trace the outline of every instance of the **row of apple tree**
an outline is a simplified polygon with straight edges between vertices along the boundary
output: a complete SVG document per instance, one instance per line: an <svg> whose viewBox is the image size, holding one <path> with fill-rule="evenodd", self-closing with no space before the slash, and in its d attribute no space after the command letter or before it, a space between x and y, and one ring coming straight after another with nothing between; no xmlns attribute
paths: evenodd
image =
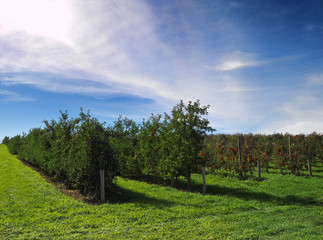
<svg viewBox="0 0 323 240"><path fill-rule="evenodd" d="M244 177L248 174L254 174L255 170L260 168L268 173L270 168L279 169L281 175L288 171L292 174L299 175L305 171L310 171L311 166L323 161L323 134L311 133L313 134L305 135L274 134L270 135L252 134L238 135L240 134L230 135L221 134L208 136L205 140L203 153L201 153L205 158L211 170L217 172L221 170L237 173L240 177Z"/></svg>
<svg viewBox="0 0 323 240"><path fill-rule="evenodd" d="M57 180L65 183L68 187L80 190L82 193L92 195L93 197L98 196L99 182L99 170L104 168L106 177L105 181L108 188L112 186L112 182L116 173L117 166L117 162L113 157L113 153L109 143L109 135L104 125L95 118L93 118L89 113L85 114L82 108L78 118L70 118L67 112L61 112L59 120L44 121L45 126L41 128L34 128L30 130L28 134L18 135L12 138L5 137L2 142L7 145L10 153L18 155L18 158L26 161L42 170Z"/></svg>
<svg viewBox="0 0 323 240"><path fill-rule="evenodd" d="M100 180L99 173L101 169L105 171L105 185L111 189L115 175L138 179L150 179L154 181L159 181L167 178L171 179L172 186L176 183L176 179L180 176L186 176L189 190L191 183L191 174L199 171L199 167L206 164L205 159L201 154L206 134L213 130L209 125L209 121L204 117L207 113L209 106L201 106L199 101L185 103L181 102L172 108L171 114L156 115L152 114L148 119L139 124L130 119L121 117L112 124L106 127L105 123L101 123L95 118L91 117L90 113L84 113L82 108L78 118L70 118L67 112L62 112L59 120L44 121L45 127L31 129L28 134L17 135L11 138L5 137L2 142L7 145L10 152L45 171L56 179L64 182L70 187L78 189L82 192L94 196L98 196L100 190L99 186Z"/></svg>
<svg viewBox="0 0 323 240"><path fill-rule="evenodd" d="M110 129L111 135L110 143L114 151L114 155L118 162L119 166L119 175L131 178L147 178L156 182L171 179L171 186L175 186L177 177L184 176L187 180L187 188L191 190L191 174L200 172L200 167L206 164L205 159L201 154L207 133L214 130L209 125L209 120L203 117L209 113L207 111L210 106L201 106L199 101L195 102L189 102L186 106L182 101L173 108L170 114L158 115L152 114L148 120L143 120L141 124L137 124L132 120L120 117Z"/></svg>

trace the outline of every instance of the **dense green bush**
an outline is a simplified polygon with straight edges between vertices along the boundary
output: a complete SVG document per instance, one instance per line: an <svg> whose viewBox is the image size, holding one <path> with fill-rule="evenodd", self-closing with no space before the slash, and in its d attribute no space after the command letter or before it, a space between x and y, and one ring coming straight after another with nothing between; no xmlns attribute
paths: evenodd
<svg viewBox="0 0 323 240"><path fill-rule="evenodd" d="M27 161L38 167L42 168L42 169L46 170L46 164L48 163L48 159L50 148L50 144L48 139L47 138L46 130L44 129L38 128L34 128L29 131L29 134L25 135L21 138L21 145L19 150L18 151L18 157Z"/></svg>
<svg viewBox="0 0 323 240"><path fill-rule="evenodd" d="M9 144L10 140L11 139L7 136L5 136L1 143L7 145Z"/></svg>
<svg viewBox="0 0 323 240"><path fill-rule="evenodd" d="M21 142L21 137L22 136L19 135L15 136L11 138L10 139L7 145L8 147L9 152L14 155L17 155L21 147L22 141Z"/></svg>
<svg viewBox="0 0 323 240"><path fill-rule="evenodd" d="M80 189L83 193L90 193L97 196L99 183L99 169L105 170L105 175L106 185L108 189L112 186L112 182L117 170L117 162L113 157L113 153L109 143L109 134L102 123L98 122L97 118L92 118L89 113L85 114L82 109L79 117L75 119L69 119L67 112L61 113L61 117L58 122L52 121L51 123L45 122L51 141L50 163L47 170L58 179L61 180L67 179L66 182L69 186Z"/></svg>
<svg viewBox="0 0 323 240"><path fill-rule="evenodd" d="M113 126L108 128L108 130L110 133L109 143L113 149L114 157L118 163L118 173L120 176L133 178L142 176L142 164L137 156L138 148L138 139L139 127L134 121L127 118L123 118L120 116L117 121L115 121Z"/></svg>
<svg viewBox="0 0 323 240"><path fill-rule="evenodd" d="M78 189L85 194L89 194L93 196L98 196L99 186L99 173L100 169L105 170L105 183L107 190L111 189L114 178L117 172L117 162L113 157L113 152L109 142L109 133L105 128L96 118L92 118L89 113L85 114L82 109L79 117L75 119L69 119L67 112L62 112L58 122L54 121L44 121L46 126L43 128L34 128L27 134L22 137L18 136L12 138L7 141L9 149L12 154L18 154L18 157L27 161L37 166L51 175L56 179L64 182L70 187Z"/></svg>

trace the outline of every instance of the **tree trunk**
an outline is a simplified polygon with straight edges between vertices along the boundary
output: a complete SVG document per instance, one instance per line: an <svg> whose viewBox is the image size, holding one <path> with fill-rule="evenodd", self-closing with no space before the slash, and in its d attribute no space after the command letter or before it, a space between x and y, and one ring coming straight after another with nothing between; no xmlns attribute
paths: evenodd
<svg viewBox="0 0 323 240"><path fill-rule="evenodd" d="M311 159L308 159L308 166L309 176L313 177L311 176L313 176L312 173L311 163Z"/></svg>
<svg viewBox="0 0 323 240"><path fill-rule="evenodd" d="M206 176L205 167L202 167L202 171L203 183L203 194L206 194L206 179L205 174Z"/></svg>
<svg viewBox="0 0 323 240"><path fill-rule="evenodd" d="M105 203L105 177L104 170L100 170L100 191L101 203Z"/></svg>
<svg viewBox="0 0 323 240"><path fill-rule="evenodd" d="M292 138L293 137L289 136L289 158L291 170L291 174L294 175L295 173L295 169L294 164L292 160L291 146Z"/></svg>
<svg viewBox="0 0 323 240"><path fill-rule="evenodd" d="M296 168L296 176L300 176L299 170L300 169Z"/></svg>
<svg viewBox="0 0 323 240"><path fill-rule="evenodd" d="M238 144L239 160L239 171L240 173L239 174L241 180L243 176L242 171L243 167L242 169L242 161L241 146L241 137L239 134L238 139Z"/></svg>
<svg viewBox="0 0 323 240"><path fill-rule="evenodd" d="M178 188L179 184L179 181L177 175L175 178L175 188Z"/></svg>
<svg viewBox="0 0 323 240"><path fill-rule="evenodd" d="M261 181L261 163L259 158L257 161L258 175L258 181Z"/></svg>

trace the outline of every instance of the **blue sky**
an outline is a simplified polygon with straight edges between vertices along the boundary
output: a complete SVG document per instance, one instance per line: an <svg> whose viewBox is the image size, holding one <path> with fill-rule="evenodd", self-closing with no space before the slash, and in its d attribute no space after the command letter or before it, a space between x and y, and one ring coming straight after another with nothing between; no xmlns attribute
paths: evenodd
<svg viewBox="0 0 323 240"><path fill-rule="evenodd" d="M90 1L76 0L0 0L0 140L6 135L11 136L25 132L34 127L43 126L42 121L59 118L59 110L67 110L72 117L76 117L81 106L102 122L112 123L121 114L138 122L154 113L168 112L181 100L201 101L202 105L211 105L208 117L212 126L222 133L268 133L279 132L300 133L323 132L323 2L319 0L299 1L252 0L238 1L212 0L156 0L152 1L136 0L94 0Z"/></svg>

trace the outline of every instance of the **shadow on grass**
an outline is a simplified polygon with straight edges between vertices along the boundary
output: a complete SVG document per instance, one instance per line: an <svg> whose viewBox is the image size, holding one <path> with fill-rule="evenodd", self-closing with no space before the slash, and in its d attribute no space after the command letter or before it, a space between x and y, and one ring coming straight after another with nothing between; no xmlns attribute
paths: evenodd
<svg viewBox="0 0 323 240"><path fill-rule="evenodd" d="M317 201L312 198L308 197L301 197L293 195L288 195L284 197L275 196L275 195L263 192L256 192L250 191L245 188L233 188L215 185L207 185L207 195L223 195L241 199L247 201L251 200L255 200L261 202L265 202L274 203L278 205L289 205L312 206L323 206L323 201ZM114 195L109 197L109 203L134 203L146 207L148 206L157 208L162 209L172 206L181 204L187 206L186 202L181 203L177 201L175 202L170 200L160 199L148 196L142 193L122 188L115 186L115 191ZM192 184L192 192L197 193L202 193L202 184L199 184L193 181ZM185 187L185 181L179 181L178 186L179 190L183 191ZM200 206L190 205L193 207L198 207Z"/></svg>
<svg viewBox="0 0 323 240"><path fill-rule="evenodd" d="M309 197L303 198L298 196L292 195L288 195L285 197L281 197L270 194L263 192L253 192L243 188L231 188L220 186L215 185L207 186L208 194L215 195L225 195L234 197L242 199L247 201L250 200L256 200L262 202L270 202L275 203L279 205L300 205L304 206L309 205L322 206L323 204L322 202L315 201L314 199ZM202 189L202 185L198 187Z"/></svg>
<svg viewBox="0 0 323 240"><path fill-rule="evenodd" d="M323 206L323 201L317 201L310 197L301 197L293 195L288 195L284 197L275 196L275 195L263 192L258 192L250 191L245 188L233 188L215 185L207 185L207 194L212 195L224 195L233 197L241 199L248 201L249 200L254 200L262 202L270 202L274 203L278 205L298 205L305 206L309 205L316 206ZM197 192L202 193L202 185L194 183L193 191Z"/></svg>
<svg viewBox="0 0 323 240"><path fill-rule="evenodd" d="M109 203L113 204L122 203L132 203L140 205L147 206L155 207L161 209L167 208L174 205L179 203L174 202L170 200L160 199L148 196L145 194L116 186L114 186L113 193L113 194L108 197L108 199Z"/></svg>

